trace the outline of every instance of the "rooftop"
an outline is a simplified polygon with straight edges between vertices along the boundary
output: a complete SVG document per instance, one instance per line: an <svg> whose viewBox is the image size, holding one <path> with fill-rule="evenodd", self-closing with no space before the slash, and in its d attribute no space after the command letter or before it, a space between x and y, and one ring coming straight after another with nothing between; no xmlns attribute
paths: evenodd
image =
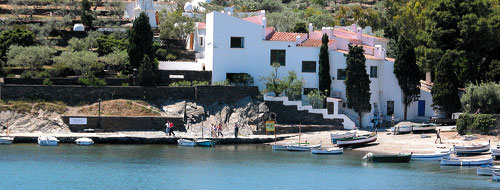
<svg viewBox="0 0 500 190"><path fill-rule="evenodd" d="M275 32L271 34L270 35L267 40L272 41L289 41L294 42L296 41L296 37L299 36L301 37L308 34L304 33L298 33L280 32Z"/></svg>
<svg viewBox="0 0 500 190"><path fill-rule="evenodd" d="M306 40L297 46L306 47L321 47L322 43L322 40L320 39L308 39ZM331 39L333 40L329 40L328 44L330 44L334 42L335 40Z"/></svg>

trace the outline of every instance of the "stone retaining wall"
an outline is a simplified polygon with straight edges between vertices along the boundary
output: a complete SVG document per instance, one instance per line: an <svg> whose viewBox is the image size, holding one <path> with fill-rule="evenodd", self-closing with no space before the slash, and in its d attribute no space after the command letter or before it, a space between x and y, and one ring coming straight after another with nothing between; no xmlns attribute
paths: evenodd
<svg viewBox="0 0 500 190"><path fill-rule="evenodd" d="M206 81L210 83L211 83L212 72L210 71L194 71L174 70L159 70L160 80L161 81L159 85L166 86L174 82L185 81Z"/></svg>
<svg viewBox="0 0 500 190"><path fill-rule="evenodd" d="M17 78L6 77L4 80L5 84L20 85L43 85L43 80L44 82L45 78ZM124 82L125 83L132 85L133 84L133 80L128 78L104 78L105 81L107 86L122 86ZM50 78L51 82L52 81L53 85L82 85L78 82L78 78Z"/></svg>
<svg viewBox="0 0 500 190"><path fill-rule="evenodd" d="M64 123L69 126L70 130L73 132L81 132L85 129L93 129L96 131L110 132L119 131L165 131L165 123L168 121L174 122L174 131L186 131L184 124L183 118L179 117L134 117L112 116L103 116L99 118L98 116L61 116ZM70 118L87 118L87 125L71 125L69 122Z"/></svg>
<svg viewBox="0 0 500 190"><path fill-rule="evenodd" d="M272 112L276 113L276 120L278 124L292 124L315 125L326 125L342 127L339 129L344 129L342 123L344 119L324 119L322 114L316 113L310 113L306 110L298 110L296 105L290 106L285 106L282 101L266 101L265 103L268 108Z"/></svg>

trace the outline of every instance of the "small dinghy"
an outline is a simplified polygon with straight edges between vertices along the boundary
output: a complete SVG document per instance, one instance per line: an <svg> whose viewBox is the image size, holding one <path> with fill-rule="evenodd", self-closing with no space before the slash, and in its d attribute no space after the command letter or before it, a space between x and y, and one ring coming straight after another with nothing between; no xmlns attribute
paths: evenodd
<svg viewBox="0 0 500 190"><path fill-rule="evenodd" d="M12 144L14 140L14 138L12 137L6 136L4 137L0 137L0 144L9 145L7 144Z"/></svg>
<svg viewBox="0 0 500 190"><path fill-rule="evenodd" d="M340 148L336 147L334 148L316 148L311 150L311 153L314 154L342 154L343 152L343 148Z"/></svg>
<svg viewBox="0 0 500 190"><path fill-rule="evenodd" d="M439 161L443 158L448 159L446 158L450 158L450 156L452 153L452 151L450 150L446 151L438 151L433 154L412 154L411 159L411 160L424 161Z"/></svg>
<svg viewBox="0 0 500 190"><path fill-rule="evenodd" d="M352 131L341 133L333 133L331 134L331 138L332 144L336 144L338 140L343 139L348 139L352 138L356 136L356 131L354 130Z"/></svg>
<svg viewBox="0 0 500 190"><path fill-rule="evenodd" d="M75 142L77 145L84 146L89 146L94 144L94 141L92 139L88 138L79 138L75 140Z"/></svg>
<svg viewBox="0 0 500 190"><path fill-rule="evenodd" d="M436 128L436 125L434 124L420 124L418 125L413 125L412 127L412 131L415 132L434 132Z"/></svg>
<svg viewBox="0 0 500 190"><path fill-rule="evenodd" d="M369 143L374 142L377 140L377 134L375 133L368 134L370 135L357 136L351 139L341 139L337 141L337 146L340 147L353 147L362 146Z"/></svg>
<svg viewBox="0 0 500 190"><path fill-rule="evenodd" d="M211 140L203 139L199 140L196 140L195 142L196 146L205 147L215 147L215 141Z"/></svg>
<svg viewBox="0 0 500 190"><path fill-rule="evenodd" d="M372 153L368 153L362 158L365 160L369 162L373 162L392 163L408 163L411 159L411 154L400 153L395 155L376 155Z"/></svg>
<svg viewBox="0 0 500 190"><path fill-rule="evenodd" d="M500 182L500 172L494 172L492 176L492 181L496 182Z"/></svg>
<svg viewBox="0 0 500 190"><path fill-rule="evenodd" d="M478 159L470 160L453 158L450 158L446 159L442 159L440 164L444 166L478 166L487 165L491 165L493 164L493 160L492 158L486 159Z"/></svg>
<svg viewBox="0 0 500 190"><path fill-rule="evenodd" d="M41 146L57 146L59 141L57 138L50 136L42 136L38 137L38 144Z"/></svg>
<svg viewBox="0 0 500 190"><path fill-rule="evenodd" d="M178 146L187 146L192 147L196 146L196 142L191 140L185 139L178 139L177 142L178 142Z"/></svg>
<svg viewBox="0 0 500 190"><path fill-rule="evenodd" d="M491 176L496 172L500 172L500 166L495 166L485 165L487 166L482 166L478 168L477 169L477 175L486 176Z"/></svg>
<svg viewBox="0 0 500 190"><path fill-rule="evenodd" d="M495 146L497 147L491 147L491 151L492 157L493 155L495 159L499 158L497 157L500 156L500 145Z"/></svg>
<svg viewBox="0 0 500 190"><path fill-rule="evenodd" d="M272 145L272 150L280 151L287 150L287 146L289 145Z"/></svg>
<svg viewBox="0 0 500 190"><path fill-rule="evenodd" d="M290 151L310 151L312 149L318 148L322 146L322 144L321 143L316 145L309 145L309 143L302 143L304 144L289 145L287 146L287 150Z"/></svg>
<svg viewBox="0 0 500 190"><path fill-rule="evenodd" d="M484 152L488 152L490 149L490 142L487 143L489 144L485 144L466 146L454 146L453 145L455 154L479 154Z"/></svg>
<svg viewBox="0 0 500 190"><path fill-rule="evenodd" d="M391 127L391 133L392 131L395 135L396 134L411 133L413 128L412 126L394 126L396 127Z"/></svg>

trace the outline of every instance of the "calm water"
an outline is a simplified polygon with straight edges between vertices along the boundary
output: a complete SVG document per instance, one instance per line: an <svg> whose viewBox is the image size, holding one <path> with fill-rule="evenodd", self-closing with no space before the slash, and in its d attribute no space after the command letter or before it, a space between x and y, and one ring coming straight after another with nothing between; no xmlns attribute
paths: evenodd
<svg viewBox="0 0 500 190"><path fill-rule="evenodd" d="M475 167L441 167L438 163L418 162L399 164L366 163L361 161L362 153L348 150L342 155L313 155L307 152L272 152L268 146L260 145L219 146L215 148L198 148L161 145L99 145L88 147L79 147L75 145L64 144L57 147L41 147L35 144L17 144L13 145L0 146L0 189L171 189L500 189L500 183L491 182L490 177L480 177L475 174Z"/></svg>

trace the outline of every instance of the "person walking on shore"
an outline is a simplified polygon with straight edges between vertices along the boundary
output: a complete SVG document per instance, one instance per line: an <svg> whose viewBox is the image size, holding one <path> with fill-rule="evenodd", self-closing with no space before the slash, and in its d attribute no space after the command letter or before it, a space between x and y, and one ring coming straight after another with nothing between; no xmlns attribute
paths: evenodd
<svg viewBox="0 0 500 190"><path fill-rule="evenodd" d="M222 128L222 126L220 122L217 126L217 136L221 135L219 136L223 137Z"/></svg>
<svg viewBox="0 0 500 190"><path fill-rule="evenodd" d="M391 121L391 127L394 127L395 123L395 116L396 115L392 114Z"/></svg>
<svg viewBox="0 0 500 190"><path fill-rule="evenodd" d="M165 130L166 135L168 135L169 137L170 133L170 121L167 121L165 125L166 129Z"/></svg>
<svg viewBox="0 0 500 190"><path fill-rule="evenodd" d="M438 138L439 140L439 144L442 144L442 141L440 135L440 130L439 128L436 132L437 137L436 138L435 143L436 145Z"/></svg>
<svg viewBox="0 0 500 190"><path fill-rule="evenodd" d="M238 123L235 123L234 134L236 139L237 137L238 139L238 134L239 130Z"/></svg>
<svg viewBox="0 0 500 190"><path fill-rule="evenodd" d="M173 131L174 124L171 122L169 122L169 137L171 133L173 136L175 136L175 133Z"/></svg>

